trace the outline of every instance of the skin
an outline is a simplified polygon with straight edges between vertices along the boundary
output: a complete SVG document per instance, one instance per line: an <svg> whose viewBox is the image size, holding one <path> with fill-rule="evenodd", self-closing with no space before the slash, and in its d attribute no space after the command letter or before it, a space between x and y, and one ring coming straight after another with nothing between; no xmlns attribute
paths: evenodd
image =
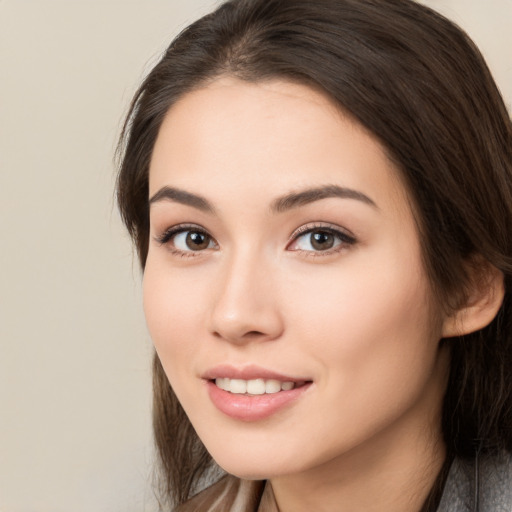
<svg viewBox="0 0 512 512"><path fill-rule="evenodd" d="M433 305L431 288L422 263L420 242L408 195L395 168L376 139L352 119L338 110L324 95L305 86L277 81L251 84L224 77L181 98L167 114L156 142L150 168L150 198L167 186L207 199L210 210L167 197L152 201L150 211L150 243L144 278L144 305L148 328L171 385L200 437L218 464L230 473L243 478L269 479L280 511L419 511L444 459L440 425L440 410L447 379L449 355L439 347L439 340L454 323ZM255 364L286 375L308 378L313 384L295 403L262 420L246 422L226 416L212 404L201 376L213 366L226 363L239 367ZM368 197L328 197L277 212L271 208L278 197L325 185L344 187ZM198 226L210 236L203 250L190 250L182 234L162 243L158 240L171 227L183 224ZM319 230L333 228L350 235L353 242L336 238L333 250L315 250L309 234L296 234L302 228Z"/></svg>

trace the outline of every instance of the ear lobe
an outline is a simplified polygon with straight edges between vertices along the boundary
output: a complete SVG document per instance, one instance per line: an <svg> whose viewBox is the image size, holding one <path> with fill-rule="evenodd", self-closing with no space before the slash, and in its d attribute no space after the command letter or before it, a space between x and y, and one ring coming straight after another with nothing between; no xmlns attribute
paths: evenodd
<svg viewBox="0 0 512 512"><path fill-rule="evenodd" d="M497 314L503 301L505 292L504 279L503 273L490 263L486 262L474 267L470 279L471 287L468 291L467 300L455 311L451 315L446 317L443 323L442 337L446 338L465 335L479 330L490 324Z"/></svg>

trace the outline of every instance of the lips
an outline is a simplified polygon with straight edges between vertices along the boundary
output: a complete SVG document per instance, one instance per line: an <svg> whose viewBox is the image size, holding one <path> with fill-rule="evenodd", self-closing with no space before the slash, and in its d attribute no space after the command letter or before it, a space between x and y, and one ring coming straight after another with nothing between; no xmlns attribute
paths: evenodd
<svg viewBox="0 0 512 512"><path fill-rule="evenodd" d="M222 365L207 371L202 377L206 382L209 396L215 407L228 416L243 421L255 421L264 419L293 404L309 389L312 383L311 379L286 375L255 366L237 367Z"/></svg>
<svg viewBox="0 0 512 512"><path fill-rule="evenodd" d="M203 379L208 380L214 380L218 378L239 379L248 381L256 379L275 380L282 382L304 382L312 380L312 379L305 377L292 376L270 370L266 368L255 365L249 365L241 367L224 364L216 366L206 371L202 376Z"/></svg>

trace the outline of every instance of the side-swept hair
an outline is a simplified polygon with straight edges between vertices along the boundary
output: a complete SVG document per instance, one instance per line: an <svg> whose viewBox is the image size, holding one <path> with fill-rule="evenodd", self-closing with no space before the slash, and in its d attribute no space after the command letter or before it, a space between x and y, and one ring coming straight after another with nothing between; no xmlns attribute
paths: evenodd
<svg viewBox="0 0 512 512"><path fill-rule="evenodd" d="M119 143L120 169L116 188L119 207L144 269L149 237L148 174L150 159L161 123L170 107L185 94L221 76L230 75L249 82L283 79L317 87L378 138L397 167L411 198L422 243L424 263L439 303L449 309L463 294L468 281L468 263L482 260L493 265L505 274L505 298L496 319L482 331L443 341L451 347L451 371L443 408L442 427L449 456L470 457L477 451L512 450L512 303L512 127L509 114L480 52L462 30L435 12L410 0L230 0L183 31L173 42L145 80L134 97ZM154 431L163 474L164 490L177 504L183 502L193 493L198 481L213 463L179 404L155 354L154 365Z"/></svg>

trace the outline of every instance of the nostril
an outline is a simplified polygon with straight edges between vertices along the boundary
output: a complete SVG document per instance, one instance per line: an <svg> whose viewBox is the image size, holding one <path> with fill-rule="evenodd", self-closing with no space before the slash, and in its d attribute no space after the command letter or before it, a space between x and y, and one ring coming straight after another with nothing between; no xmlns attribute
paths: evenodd
<svg viewBox="0 0 512 512"><path fill-rule="evenodd" d="M255 337L262 336L263 334L262 332L258 331L250 331L245 334L245 337Z"/></svg>
<svg viewBox="0 0 512 512"><path fill-rule="evenodd" d="M264 336L264 333L260 331L252 330L242 334L241 338L250 339ZM214 330L213 335L216 337L221 338L224 336L219 332Z"/></svg>

